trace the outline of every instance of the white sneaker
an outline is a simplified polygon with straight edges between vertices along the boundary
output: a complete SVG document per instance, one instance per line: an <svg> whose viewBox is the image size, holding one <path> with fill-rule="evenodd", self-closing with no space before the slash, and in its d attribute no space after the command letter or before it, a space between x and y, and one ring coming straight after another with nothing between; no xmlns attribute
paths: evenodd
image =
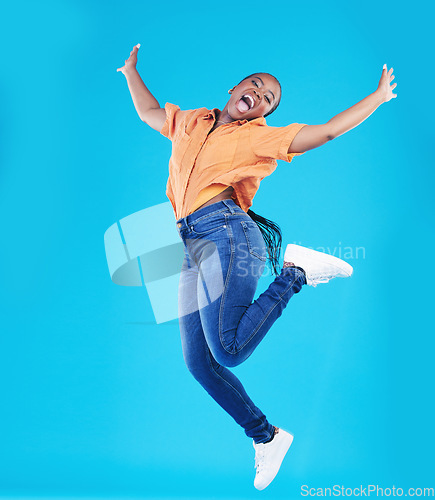
<svg viewBox="0 0 435 500"><path fill-rule="evenodd" d="M254 485L256 489L261 490L265 489L270 484L277 474L285 455L287 452L293 440L293 435L279 428L271 442L257 444L253 441L253 445L256 452L255 457L256 477L255 475Z"/></svg>
<svg viewBox="0 0 435 500"><path fill-rule="evenodd" d="M316 287L318 283L326 283L331 279L337 277L350 277L354 269L348 263L338 258L328 254L310 249L305 247L293 244L288 244L285 252L284 259L285 262L292 262L297 266L305 270L307 284L311 286Z"/></svg>

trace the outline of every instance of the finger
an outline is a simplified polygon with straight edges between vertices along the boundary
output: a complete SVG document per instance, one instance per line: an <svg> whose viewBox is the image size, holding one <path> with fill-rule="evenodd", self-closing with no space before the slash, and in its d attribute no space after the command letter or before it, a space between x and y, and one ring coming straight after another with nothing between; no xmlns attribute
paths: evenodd
<svg viewBox="0 0 435 500"><path fill-rule="evenodd" d="M392 89L394 89L397 85L397 83L396 83L392 85L391 88Z"/></svg>
<svg viewBox="0 0 435 500"><path fill-rule="evenodd" d="M390 78L390 83L395 77L395 75L392 75Z"/></svg>
<svg viewBox="0 0 435 500"><path fill-rule="evenodd" d="M383 66L383 70L386 70L387 69L387 65L385 63Z"/></svg>
<svg viewBox="0 0 435 500"><path fill-rule="evenodd" d="M392 68L391 67L389 71L390 77L393 71L393 67Z"/></svg>

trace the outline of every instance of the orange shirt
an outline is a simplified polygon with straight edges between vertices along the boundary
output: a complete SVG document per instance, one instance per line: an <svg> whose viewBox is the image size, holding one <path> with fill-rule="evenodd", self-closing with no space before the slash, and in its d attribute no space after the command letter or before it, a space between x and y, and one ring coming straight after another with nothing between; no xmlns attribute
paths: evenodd
<svg viewBox="0 0 435 500"><path fill-rule="evenodd" d="M192 110L182 110L174 104L165 103L166 120L160 133L172 141L172 155L169 161L169 176L165 192L171 203L177 220L188 215L201 205L231 185L234 189L233 199L246 213L251 206L262 179L272 173L277 167L277 159L291 162L292 158L305 153L287 153L290 145L296 135L305 124L293 123L284 127L270 127L263 116L252 120L239 120L222 125L209 134L220 110L216 108L210 110L203 108Z"/></svg>

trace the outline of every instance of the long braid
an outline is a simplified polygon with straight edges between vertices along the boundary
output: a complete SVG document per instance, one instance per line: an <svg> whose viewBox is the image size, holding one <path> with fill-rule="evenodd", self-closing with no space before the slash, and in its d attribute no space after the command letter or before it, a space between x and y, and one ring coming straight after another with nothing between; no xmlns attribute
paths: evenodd
<svg viewBox="0 0 435 500"><path fill-rule="evenodd" d="M282 239L282 234L280 228L276 223L257 214L249 209L247 213L257 224L264 238L268 252L268 259L271 265L272 272L277 276L279 273L279 259L281 251Z"/></svg>

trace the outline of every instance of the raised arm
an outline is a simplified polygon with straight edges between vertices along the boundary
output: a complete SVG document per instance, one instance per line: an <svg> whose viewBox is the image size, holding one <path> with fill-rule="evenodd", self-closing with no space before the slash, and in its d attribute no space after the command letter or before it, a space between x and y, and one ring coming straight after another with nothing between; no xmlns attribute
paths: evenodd
<svg viewBox="0 0 435 500"><path fill-rule="evenodd" d="M141 120L148 124L152 128L160 132L166 120L166 112L164 108L161 108L158 102L148 89L142 80L136 68L137 60L137 54L140 44L134 47L125 63L123 67L117 69L117 71L122 72L126 78L129 90L131 94L135 108Z"/></svg>
<svg viewBox="0 0 435 500"><path fill-rule="evenodd" d="M393 94L392 90L396 87L397 83L390 86L391 81L395 78L392 74L393 68L388 71L385 64L377 90L356 104L330 119L327 123L320 125L308 125L302 128L294 138L288 151L289 153L302 152L316 148L354 128L361 123L377 109L382 103L387 102L393 98L397 97L397 94Z"/></svg>

